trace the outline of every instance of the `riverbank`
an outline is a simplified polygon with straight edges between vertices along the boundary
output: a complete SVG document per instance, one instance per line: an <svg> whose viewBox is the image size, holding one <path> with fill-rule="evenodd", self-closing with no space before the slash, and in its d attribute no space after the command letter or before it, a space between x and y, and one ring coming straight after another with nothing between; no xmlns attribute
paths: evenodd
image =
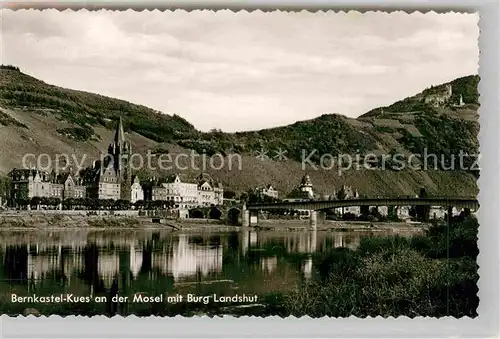
<svg viewBox="0 0 500 339"><path fill-rule="evenodd" d="M222 220L198 219L160 219L155 221L150 217L122 216L111 216L48 214L33 212L32 213L8 214L0 215L0 231L5 230L49 230L72 229L161 229L161 230L198 232L213 231L217 232L236 231L244 229L243 227L224 224ZM391 222L334 221L333 221L327 220L317 226L317 231L416 231L425 229L428 225L419 223ZM259 224L248 229L261 230L288 231L301 231L310 230L309 220L283 220L269 219L267 220L259 220Z"/></svg>
<svg viewBox="0 0 500 339"><path fill-rule="evenodd" d="M342 221L326 220L322 222L318 222L317 231L357 231L384 231L397 230L406 231L427 229L430 225L429 224L414 222L379 222L357 221ZM309 220L283 220L270 219L266 220L259 220L258 228L266 230L284 230L293 231L306 230L310 229Z"/></svg>
<svg viewBox="0 0 500 339"><path fill-rule="evenodd" d="M356 316L362 318L370 316L392 317L405 316L412 318L417 316L428 317L436 317L449 316L457 318L466 317L476 318L479 300L477 283L478 275L477 256L479 252L477 241L478 222L474 216L457 216L448 224L443 222L432 226L421 235L410 237L370 237L362 239L358 247L352 250L337 249L325 256L317 258L318 273L315 277L298 285L294 291L281 293L274 305L270 305L269 313L282 316L338 317Z"/></svg>
<svg viewBox="0 0 500 339"><path fill-rule="evenodd" d="M104 229L115 228L141 228L142 224L137 218L123 217L113 217L85 216L77 215L73 216L63 215L47 215L34 213L32 214L9 215L5 216L0 215L0 230L10 230L14 229L27 230L32 229L39 230L62 229L73 229L100 228Z"/></svg>

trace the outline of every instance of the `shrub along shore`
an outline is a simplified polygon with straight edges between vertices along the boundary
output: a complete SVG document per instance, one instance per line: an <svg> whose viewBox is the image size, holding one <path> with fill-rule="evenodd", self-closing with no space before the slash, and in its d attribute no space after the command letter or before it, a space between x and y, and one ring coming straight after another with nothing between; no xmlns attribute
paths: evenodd
<svg viewBox="0 0 500 339"><path fill-rule="evenodd" d="M268 310L271 314L318 317L327 316L335 317L400 316L429 316L434 317L449 316L460 317L465 316L476 317L479 300L477 284L478 276L476 260L479 252L477 241L478 222L474 216L460 216L453 219L449 228L445 223L434 224L423 234L408 238L397 236L364 238L356 250L340 248L323 258L316 258L319 269L318 276L311 281L298 285L294 292L267 298L270 306Z"/></svg>

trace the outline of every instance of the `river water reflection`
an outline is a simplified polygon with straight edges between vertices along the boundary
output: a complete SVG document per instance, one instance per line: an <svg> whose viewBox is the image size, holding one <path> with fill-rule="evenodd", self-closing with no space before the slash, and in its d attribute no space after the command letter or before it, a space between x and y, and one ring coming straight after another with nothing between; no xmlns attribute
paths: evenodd
<svg viewBox="0 0 500 339"><path fill-rule="evenodd" d="M108 295L111 290L124 296L139 292L148 294L171 293L217 293L223 295L230 295L243 293L260 295L293 289L300 280L310 279L316 274L315 257L326 254L334 248L343 247L354 249L358 246L362 237L395 234L390 232L292 232L250 231L215 233L178 233L166 231L81 231L27 232L1 232L0 265L2 299L7 299L12 292L18 295L74 293L78 295Z"/></svg>

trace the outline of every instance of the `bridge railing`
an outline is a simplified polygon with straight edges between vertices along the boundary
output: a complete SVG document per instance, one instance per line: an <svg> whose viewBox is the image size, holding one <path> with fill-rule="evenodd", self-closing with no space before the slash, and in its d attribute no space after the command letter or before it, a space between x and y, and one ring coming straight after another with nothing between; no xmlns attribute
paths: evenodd
<svg viewBox="0 0 500 339"><path fill-rule="evenodd" d="M473 209L477 209L479 206L477 199L458 197L437 197L415 198L416 197L406 198L401 197L393 198L379 197L381 198L370 198L339 200L316 200L274 203L264 204L253 204L247 205L247 208L252 210L257 209L304 209L315 210L328 209L340 207L357 206L423 206L444 206L448 207L452 206L459 207L465 207Z"/></svg>

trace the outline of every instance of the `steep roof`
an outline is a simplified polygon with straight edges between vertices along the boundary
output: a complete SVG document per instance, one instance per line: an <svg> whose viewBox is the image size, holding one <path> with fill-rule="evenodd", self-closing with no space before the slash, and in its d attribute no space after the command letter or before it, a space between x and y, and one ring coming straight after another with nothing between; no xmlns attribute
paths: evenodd
<svg viewBox="0 0 500 339"><path fill-rule="evenodd" d="M176 173L174 174L168 175L165 179L167 183L173 183L178 176L180 181L182 183L196 183L196 181L192 179L193 178L187 175L188 174L180 173Z"/></svg>
<svg viewBox="0 0 500 339"><path fill-rule="evenodd" d="M200 186L204 184L205 183L209 183L212 187L217 188L223 188L223 187L222 183L218 180L214 180L209 173L203 172L196 178L198 182L198 186Z"/></svg>
<svg viewBox="0 0 500 339"><path fill-rule="evenodd" d="M56 174L54 178L53 177L53 182L56 183L60 184L64 184L70 175L70 173L68 172L63 172L65 173Z"/></svg>
<svg viewBox="0 0 500 339"><path fill-rule="evenodd" d="M116 128L114 137L114 141L117 145L121 145L125 140L123 125L122 117L120 115L118 124Z"/></svg>
<svg viewBox="0 0 500 339"><path fill-rule="evenodd" d="M309 175L307 174L305 174L302 179L301 181L301 185L306 186L312 186L312 182Z"/></svg>
<svg viewBox="0 0 500 339"><path fill-rule="evenodd" d="M40 172L44 173L48 175L48 173L46 172L40 171L36 169L16 168L14 168L7 174L12 178L16 176L24 176L26 180L30 175L34 177L36 174L36 173Z"/></svg>
<svg viewBox="0 0 500 339"><path fill-rule="evenodd" d="M288 199L302 199L307 200L311 199L311 198L307 192L301 190L300 187L296 187L285 197Z"/></svg>
<svg viewBox="0 0 500 339"><path fill-rule="evenodd" d="M197 180L201 181L203 180L210 181L208 182L213 181L213 180L210 174L205 172L202 172L197 178Z"/></svg>

